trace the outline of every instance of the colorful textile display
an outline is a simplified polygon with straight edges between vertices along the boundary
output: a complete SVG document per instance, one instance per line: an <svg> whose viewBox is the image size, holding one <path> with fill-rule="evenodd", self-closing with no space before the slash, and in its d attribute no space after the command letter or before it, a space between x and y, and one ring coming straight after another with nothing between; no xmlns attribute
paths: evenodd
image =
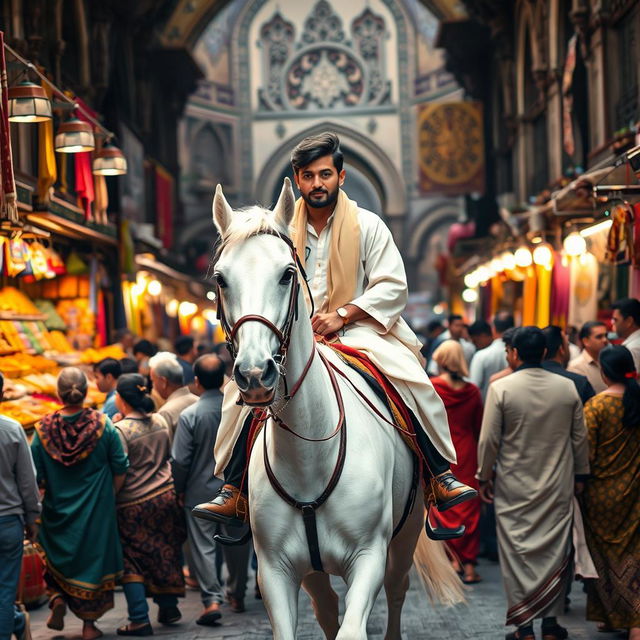
<svg viewBox="0 0 640 640"><path fill-rule="evenodd" d="M552 278L552 267L548 267L544 265L536 265L538 290L537 294L536 317L536 325L541 328L547 327L550 323L551 282Z"/></svg>
<svg viewBox="0 0 640 640"><path fill-rule="evenodd" d="M607 242L607 252L606 259L611 262L618 262L631 261L635 266L640 260L640 256L636 256L634 249L633 228L633 211L631 207L628 203L621 203L611 208L611 218L613 223L609 231Z"/></svg>
<svg viewBox="0 0 640 640"><path fill-rule="evenodd" d="M556 253L554 257L554 265L552 275L551 300L550 308L551 324L566 328L569 308L570 276L569 264L567 259Z"/></svg>
<svg viewBox="0 0 640 640"><path fill-rule="evenodd" d="M95 199L94 178L92 171L92 152L74 153L75 171L75 178L76 182L75 187L76 194L84 211L86 220L92 219L92 205ZM76 111L76 116L81 120L88 123L93 127L93 123L85 116L85 112L89 112L94 118L96 115L84 102L75 96L74 100L83 108Z"/></svg>
<svg viewBox="0 0 640 640"><path fill-rule="evenodd" d="M10 126L8 115L8 82L6 66L4 43L4 33L0 30L0 163L1 183L0 218L18 221L17 198L17 192L15 184L11 143Z"/></svg>
<svg viewBox="0 0 640 640"><path fill-rule="evenodd" d="M530 266L525 269L525 276L523 288L523 298L522 321L522 326L530 326L536 324L536 302L537 280L535 266Z"/></svg>
<svg viewBox="0 0 640 640"><path fill-rule="evenodd" d="M48 203L50 198L50 188L55 184L57 177L57 168L54 147L54 140L53 119L39 123L38 150L38 181L37 192L39 203ZM43 83L43 88L49 99L52 99L52 89L47 83Z"/></svg>
<svg viewBox="0 0 640 640"><path fill-rule="evenodd" d="M570 288L568 318L568 325L580 328L584 323L597 317L598 264L596 258L590 252L579 257L571 258L570 263Z"/></svg>
<svg viewBox="0 0 640 640"><path fill-rule="evenodd" d="M155 166L155 187L158 237L162 240L164 248L170 248L173 242L173 178L168 172L158 165Z"/></svg>

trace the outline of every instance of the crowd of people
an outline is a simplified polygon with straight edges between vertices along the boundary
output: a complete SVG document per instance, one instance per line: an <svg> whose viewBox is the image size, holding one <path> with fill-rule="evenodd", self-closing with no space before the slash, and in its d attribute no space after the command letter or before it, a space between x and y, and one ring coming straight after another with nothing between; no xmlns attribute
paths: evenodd
<svg viewBox="0 0 640 640"><path fill-rule="evenodd" d="M448 317L448 330L436 320L426 328L423 352L434 385L445 405L459 462L452 469L462 482L479 488L480 499L467 502L446 512L447 526L466 525L465 536L448 544L452 562L466 583L482 580L475 568L479 554L499 561L508 602L507 623L517 628L506 637L515 640L534 640L533 620L541 617L544 640L567 638L567 633L557 620L569 605L572 576L583 579L587 600L587 619L597 622L600 631L625 630L631 640L640 640L640 588L636 577L640 550L640 388L637 381L640 364L640 300L626 298L613 304L610 327L603 321L587 321L576 333L578 345L558 326L515 328L512 315L500 311L490 324L480 319L467 327L459 314Z"/></svg>
<svg viewBox="0 0 640 640"><path fill-rule="evenodd" d="M119 360L108 358L93 366L93 372L66 366L57 377L57 395L63 407L39 421L29 446L23 428L11 419L0 415L0 638L28 638L28 612L15 603L25 536L41 549L50 611L46 625L53 630L63 630L68 609L83 622L82 640L92 640L102 635L95 622L114 605L114 590L121 584L128 608L128 622L115 631L121 636L147 636L153 634L148 598L157 605L157 623L171 626L183 617L178 605L187 585L200 591L203 607L196 623L213 626L222 617L225 600L232 612L243 612L251 545L220 548L213 538L216 533L228 534L218 525L192 517L192 508L215 493L222 483L214 477L212 452L221 415L222 389L228 378L230 359L225 352L208 344L196 345L193 338L184 335L175 342L175 352L160 351L149 340L134 341L128 332L118 337L129 357ZM85 405L91 376L107 399L98 410Z"/></svg>
<svg viewBox="0 0 640 640"><path fill-rule="evenodd" d="M448 543L452 562L467 585L482 581L476 565L480 554L500 561L509 606L507 621L516 627L511 639L533 640L532 616L541 617L544 640L567 637L558 620L568 603L572 572L581 569L587 595L587 619L597 621L603 630L628 629L632 640L640 640L640 591L634 577L640 552L640 388L636 379L640 358L640 301L630 298L614 304L611 326L597 320L583 324L574 345L559 326L514 328L514 319L507 311L498 312L490 324L480 319L467 327L460 316L450 315L447 327L436 321L427 327L423 355L433 385L445 406L459 461L451 470L480 495L436 516L448 529L465 524L466 535ZM62 631L68 609L83 622L82 640L92 640L102 635L95 622L114 605L114 589L121 583L127 603L129 622L116 630L120 636L145 636L153 634L148 598L158 606L157 623L172 624L182 618L178 604L187 584L200 590L203 607L197 623L210 626L221 620L225 599L232 611L243 612L250 556L250 546L217 547L214 533L228 534L223 526L192 516L192 508L214 496L223 483L213 475L212 453L220 421L224 385L228 381L232 363L224 345L196 345L192 337L182 336L174 345L175 352L159 351L153 343L122 334L119 341L130 356L121 360L106 358L89 373L73 366L62 369L56 385L62 408L42 419L29 446L21 425L0 415L0 639L24 638L29 621L24 609L14 604L25 536L43 549L50 610L47 627ZM107 398L100 410L84 407L90 376ZM582 535L589 558L573 558L572 540ZM584 527L575 534L575 508L580 510Z"/></svg>

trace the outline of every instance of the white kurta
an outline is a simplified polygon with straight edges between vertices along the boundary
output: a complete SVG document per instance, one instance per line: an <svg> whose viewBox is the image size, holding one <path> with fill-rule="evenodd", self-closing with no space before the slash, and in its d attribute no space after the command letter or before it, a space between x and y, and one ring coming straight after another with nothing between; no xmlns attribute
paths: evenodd
<svg viewBox="0 0 640 640"><path fill-rule="evenodd" d="M408 293L404 264L390 232L382 220L372 212L359 208L360 240L360 257L355 295L349 303L357 306L372 317L348 325L339 338L344 345L364 351L389 379L420 422L436 449L450 462L455 463L456 456L449 429L445 408L419 361L420 343L401 315L406 305ZM305 261L307 276L317 312L329 312L335 309L327 309L327 272L330 248L333 216L319 235L308 225ZM220 475L226 466L249 409L237 407L238 389L232 381L226 386L222 420L215 448L216 475Z"/></svg>

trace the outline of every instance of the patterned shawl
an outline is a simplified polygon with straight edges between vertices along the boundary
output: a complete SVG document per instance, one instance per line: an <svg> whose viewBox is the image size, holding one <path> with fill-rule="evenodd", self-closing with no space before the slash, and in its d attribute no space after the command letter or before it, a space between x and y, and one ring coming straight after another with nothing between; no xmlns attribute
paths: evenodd
<svg viewBox="0 0 640 640"><path fill-rule="evenodd" d="M72 421L67 419L58 411L44 417L36 427L39 438L50 457L66 466L71 466L88 457L95 448L103 434L106 423L106 416L90 408L84 410Z"/></svg>

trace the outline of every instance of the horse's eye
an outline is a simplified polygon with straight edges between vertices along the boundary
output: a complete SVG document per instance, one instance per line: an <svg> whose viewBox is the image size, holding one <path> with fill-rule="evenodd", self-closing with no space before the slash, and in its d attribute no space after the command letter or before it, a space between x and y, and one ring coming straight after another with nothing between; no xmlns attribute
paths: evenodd
<svg viewBox="0 0 640 640"><path fill-rule="evenodd" d="M221 273L214 273L214 278L217 284L220 288L226 288L227 284L223 277Z"/></svg>
<svg viewBox="0 0 640 640"><path fill-rule="evenodd" d="M279 283L285 285L290 283L295 272L291 269L287 269L282 276Z"/></svg>

